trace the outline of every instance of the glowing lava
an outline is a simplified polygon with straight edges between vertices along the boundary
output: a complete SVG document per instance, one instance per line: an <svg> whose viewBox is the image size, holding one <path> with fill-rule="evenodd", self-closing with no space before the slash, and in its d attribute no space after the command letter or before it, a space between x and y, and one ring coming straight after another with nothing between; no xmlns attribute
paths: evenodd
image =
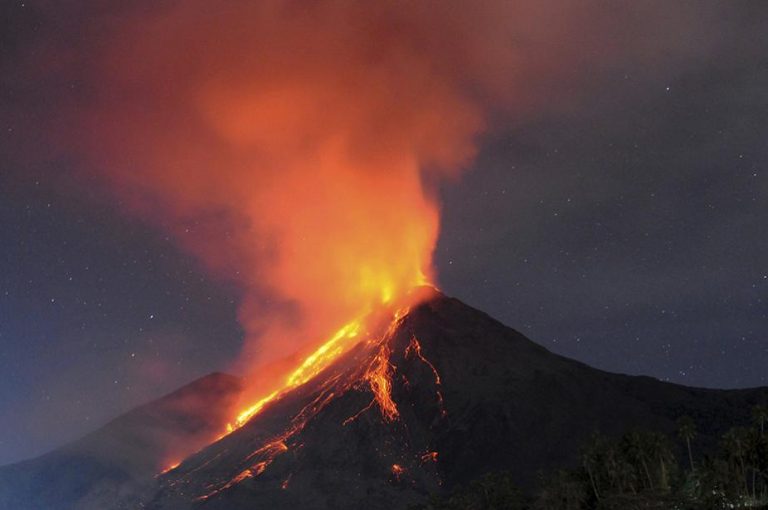
<svg viewBox="0 0 768 510"><path fill-rule="evenodd" d="M157 476L159 476L167 473L177 468L181 463L180 461L178 462L174 462L170 464L160 472Z"/></svg>
<svg viewBox="0 0 768 510"><path fill-rule="evenodd" d="M353 340L358 337L362 324L362 319L356 319L343 326L329 339L303 361L286 379L284 384L281 388L270 393L239 413L233 424L228 425L228 433L241 427L252 417L258 413L269 403L275 400L285 392L304 384L324 369L354 344Z"/></svg>
<svg viewBox="0 0 768 510"><path fill-rule="evenodd" d="M382 344L365 375L366 380L369 382L375 400L378 404L384 419L391 422L399 416L399 412L391 394L392 386L392 375L394 368L389 360L391 352L390 348L385 341Z"/></svg>
<svg viewBox="0 0 768 510"><path fill-rule="evenodd" d="M434 451L430 451L421 456L421 459L422 463L431 462L437 462L438 458L438 452Z"/></svg>
<svg viewBox="0 0 768 510"><path fill-rule="evenodd" d="M384 314L385 323L381 314L368 316L351 322L341 328L321 346L308 356L285 378L283 387L273 391L242 412L232 428L240 427L263 410L267 405L284 397L292 390L313 380L309 395L310 400L297 411L294 407L290 420L273 435L261 441L256 448L237 460L235 468L229 476L205 487L205 492L196 499L203 501L249 479L255 479L267 471L277 457L289 451L298 451L302 446L301 435L311 421L333 401L352 392L365 392L372 396L369 404L341 424L346 425L374 407L378 408L377 418L384 426L402 420L393 391L396 383L406 376L397 366L405 366L412 360L429 368L433 376L442 415L446 415L440 390L442 381L435 365L428 359L415 335L411 332L409 341L406 345L404 335L409 307L405 306ZM437 462L438 453L426 447L415 453L415 459L423 464ZM407 471L403 464L391 464L392 481L400 482ZM283 478L280 487L287 489L291 474ZM350 356L342 363L330 366L346 353ZM418 302L414 292L408 299L411 304ZM287 409L291 409L291 400L287 400ZM358 350L352 351L352 346L359 346ZM394 431L403 427L395 426Z"/></svg>
<svg viewBox="0 0 768 510"><path fill-rule="evenodd" d="M401 478L405 471L405 468L398 464L393 464L391 467L391 471L393 476L396 481L400 481Z"/></svg>
<svg viewBox="0 0 768 510"><path fill-rule="evenodd" d="M282 386L260 398L239 413L233 423L228 424L225 435L241 427L268 404L278 399L287 392L308 382L355 345L364 340L373 345L378 344L379 350L366 370L363 379L368 382L374 395L374 402L378 403L385 420L392 421L399 415L397 407L391 396L393 366L389 360L391 350L387 341L394 332L399 322L408 312L409 306L402 306L393 310L386 332L382 337L364 337L362 333L370 322L375 322L372 314L366 314L344 325L330 338L303 360L301 364L286 377ZM422 356L419 343L414 337L405 352L406 358L413 348L420 359L429 365L436 376L437 385L441 384L439 376L433 365ZM387 299L381 306L386 310L391 302L389 295L382 291ZM413 291L404 300L411 301L418 299Z"/></svg>
<svg viewBox="0 0 768 510"><path fill-rule="evenodd" d="M258 473L254 473L253 469L246 469L239 473L237 476L221 487L205 495L201 496L196 500L200 501L204 501L212 496L224 491L248 478L251 478L260 473L263 472L266 466L257 465L255 469L262 469Z"/></svg>

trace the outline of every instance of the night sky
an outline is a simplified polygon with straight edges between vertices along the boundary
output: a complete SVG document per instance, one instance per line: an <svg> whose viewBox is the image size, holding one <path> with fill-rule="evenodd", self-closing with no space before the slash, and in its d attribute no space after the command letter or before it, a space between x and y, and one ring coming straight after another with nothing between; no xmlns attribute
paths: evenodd
<svg viewBox="0 0 768 510"><path fill-rule="evenodd" d="M571 61L559 76L531 83L536 96L524 115L492 117L492 124L480 141L478 155L460 178L441 184L442 226L435 257L440 289L486 312L553 351L608 371L647 375L686 385L735 388L768 384L768 142L768 3L732 1L727 7L697 2L693 19L677 18L660 29L658 45L591 69ZM45 118L56 93L45 87L43 100L37 83L10 72L0 83L0 457L0 464L39 454L94 429L120 413L211 371L226 370L241 350L243 333L237 319L238 290L214 277L160 229L121 211L111 196L81 177L75 161L56 156L27 159L17 148L36 143L34 126ZM3 3L0 70L6 71L35 49L35 41L53 27L31 1ZM632 31L619 26L611 37L633 37ZM571 79L577 92L561 85Z"/></svg>

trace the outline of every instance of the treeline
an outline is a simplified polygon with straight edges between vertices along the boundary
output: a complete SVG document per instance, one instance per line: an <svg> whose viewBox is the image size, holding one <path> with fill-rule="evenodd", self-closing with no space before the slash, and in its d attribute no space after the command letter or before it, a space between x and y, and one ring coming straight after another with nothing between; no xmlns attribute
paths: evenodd
<svg viewBox="0 0 768 510"><path fill-rule="evenodd" d="M448 497L435 497L429 502L414 508L421 510L630 510L638 509L713 510L740 508L768 509L768 407L760 405L753 408L753 423L736 426L723 435L715 456L701 456L696 449L697 425L690 417L682 417L678 422L676 438L656 431L633 431L616 440L596 433L582 449L581 464L577 469L561 470L542 480L539 490L533 497L525 498L506 473L488 475L457 490Z"/></svg>

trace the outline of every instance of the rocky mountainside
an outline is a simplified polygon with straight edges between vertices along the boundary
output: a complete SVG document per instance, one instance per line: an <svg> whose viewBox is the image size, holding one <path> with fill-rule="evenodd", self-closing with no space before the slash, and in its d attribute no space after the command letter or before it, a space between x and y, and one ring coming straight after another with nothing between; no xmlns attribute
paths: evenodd
<svg viewBox="0 0 768 510"><path fill-rule="evenodd" d="M242 382L239 378L219 373L203 377L168 395L118 417L100 429L75 442L37 458L0 468L0 510L104 510L120 508L137 508L140 500L153 490L157 473L169 462L182 459L203 447L224 430L242 389Z"/></svg>
<svg viewBox="0 0 768 510"><path fill-rule="evenodd" d="M275 509L397 509L425 499L429 493L446 491L490 471L509 470L522 487L531 487L538 473L578 462L578 447L595 431L614 436L638 426L673 433L677 417L690 415L700 427L696 445L705 452L734 421L747 420L751 406L768 398L768 388L726 391L689 388L652 379L607 373L554 354L479 311L437 293L391 325L384 335L360 344L312 380L267 405L243 427L185 460L180 466L160 477L156 494L145 503L153 510L270 508Z"/></svg>

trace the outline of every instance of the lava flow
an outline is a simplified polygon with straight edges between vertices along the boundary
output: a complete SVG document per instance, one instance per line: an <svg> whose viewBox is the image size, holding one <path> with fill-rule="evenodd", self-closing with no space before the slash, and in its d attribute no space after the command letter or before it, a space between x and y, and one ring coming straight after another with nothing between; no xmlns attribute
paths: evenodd
<svg viewBox="0 0 768 510"><path fill-rule="evenodd" d="M228 424L228 433L245 424L248 420L260 411L265 405L274 400L284 392L299 386L305 383L320 372L343 353L353 344L352 340L358 337L363 321L359 319L350 322L341 328L327 341L303 361L301 365L286 378L285 383L280 389L273 391L239 413L233 424Z"/></svg>
<svg viewBox="0 0 768 510"><path fill-rule="evenodd" d="M390 315L386 329L377 335L369 325L373 322L370 317L349 323L305 360L285 381L285 386L260 400L241 414L240 421L234 426L242 427L246 422L265 410L268 404L275 403L302 384L311 384L308 400L288 421L282 430L260 442L259 446L248 454L235 460L234 470L230 476L206 487L205 492L197 497L198 501L204 501L248 479L259 477L273 464L277 457L292 450L297 451L303 444L302 434L309 424L324 409L339 398L353 394L371 394L371 402L339 425L343 427L358 419L369 410L378 409L379 423L385 426L401 419L394 393L396 376L404 378L393 360L399 364L414 360L427 366L433 374L442 416L446 415L440 391L441 379L436 367L425 355L415 335L411 334L409 343L404 346L402 333L409 307L403 307ZM414 465L437 461L438 452L421 449L413 452ZM400 480L407 471L400 463L392 472L396 480ZM352 355L344 362L336 363L345 353ZM282 490L288 487L284 477L281 483ZM352 346L361 346L355 353L351 352ZM396 426L393 431L402 429Z"/></svg>
<svg viewBox="0 0 768 510"><path fill-rule="evenodd" d="M239 413L233 423L228 424L227 429L228 433L241 427L268 404L287 392L304 384L317 375L357 343L364 340L373 343L380 339L373 337L362 338L363 330L375 323L377 314L368 314L367 316L353 320L342 327L329 339L303 360L301 364L286 377L283 386L258 399ZM382 341L378 353L364 375L369 384L385 418L390 421L398 415L397 408L390 395L391 379L389 357L390 352L386 342ZM397 308L391 315L391 321L384 337L390 336L399 320L407 313L408 306ZM410 299L415 299L415 293L411 293Z"/></svg>

